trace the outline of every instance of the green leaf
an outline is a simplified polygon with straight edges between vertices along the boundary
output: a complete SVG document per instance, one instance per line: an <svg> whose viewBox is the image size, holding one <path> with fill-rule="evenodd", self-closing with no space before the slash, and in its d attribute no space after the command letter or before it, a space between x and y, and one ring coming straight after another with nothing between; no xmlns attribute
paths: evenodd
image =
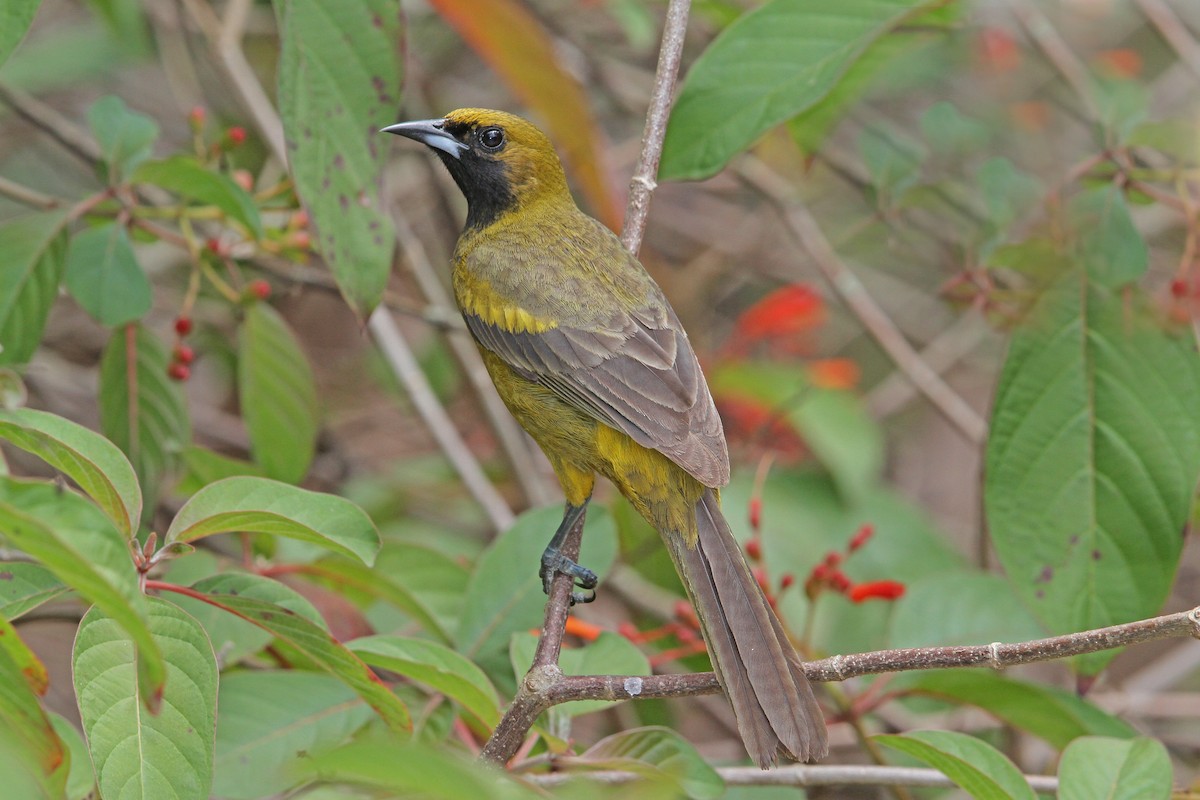
<svg viewBox="0 0 1200 800"><path fill-rule="evenodd" d="M1018 642L1041 638L1045 632L1029 611L1024 608L1010 583L999 575L962 571L940 571L921 578L909 584L903 598L897 602L890 626L888 646L897 648L954 645L989 644L993 642Z"/></svg>
<svg viewBox="0 0 1200 800"><path fill-rule="evenodd" d="M909 33L893 32L873 42L849 68L825 97L788 122L789 132L805 154L812 154L818 151L830 133L851 107L876 89L876 84L897 66L924 51L932 40L927 33Z"/></svg>
<svg viewBox="0 0 1200 800"><path fill-rule="evenodd" d="M259 303L248 309L239 337L238 360L239 400L256 461L261 464L267 476L290 483L299 482L307 472L313 457L318 426L316 392L312 370L293 334L278 314L268 305Z"/></svg>
<svg viewBox="0 0 1200 800"><path fill-rule="evenodd" d="M371 564L380 546L379 535L371 519L354 503L333 495L310 491L268 479L245 476L224 479L201 489L176 514L164 538L165 542L191 542L206 536L230 532L259 532L311 542Z"/></svg>
<svg viewBox="0 0 1200 800"><path fill-rule="evenodd" d="M964 115L952 102L944 100L935 103L922 114L920 120L921 131L934 153L941 157L950 156L959 156L977 153L986 146L991 136L991 131L987 125L971 117ZM897 38L890 35L887 39Z"/></svg>
<svg viewBox="0 0 1200 800"><path fill-rule="evenodd" d="M326 753L309 756L295 765L298 776L314 781L375 787L385 790L391 796L427 798L431 800L462 800L466 798L486 798L490 800L535 800L542 795L497 770L447 748L436 748L414 742L401 744L377 739L364 739Z"/></svg>
<svg viewBox="0 0 1200 800"><path fill-rule="evenodd" d="M1200 468L1200 358L1190 344L1172 338L1131 303L1090 281L1080 269L1044 295L1014 335L997 390L986 457L985 506L989 528L1001 562L1021 597L1054 635L1132 621L1157 614L1172 584L1184 539L1179 534L1186 520ZM1082 657L1076 666L1092 675L1116 654L1109 651Z"/></svg>
<svg viewBox="0 0 1200 800"><path fill-rule="evenodd" d="M402 675L427 686L457 702L490 730L499 720L499 699L494 688L482 670L462 655L442 645L430 641L406 637L381 635L356 639L348 644L349 648L369 665Z"/></svg>
<svg viewBox="0 0 1200 800"><path fill-rule="evenodd" d="M19 562L0 562L0 618L14 620L43 604L58 597L67 591L67 587L46 568L34 563Z"/></svg>
<svg viewBox="0 0 1200 800"><path fill-rule="evenodd" d="M157 708L166 675L162 654L149 631L145 605L125 539L92 503L55 485L35 482L24 483L8 478L0 478L0 534L13 546L40 562L65 584L119 623L137 644L138 686L143 702L152 710Z"/></svg>
<svg viewBox="0 0 1200 800"><path fill-rule="evenodd" d="M379 188L384 162L378 129L391 123L400 101L402 74L400 12L397 0L364 0L333 9L322 0L274 0L282 44L278 68L280 112L288 135L287 149L298 195L309 213L321 253L332 269L342 293L358 315L365 316L379 303L391 267L394 239L392 222L380 205Z"/></svg>
<svg viewBox="0 0 1200 800"><path fill-rule="evenodd" d="M849 502L860 500L878 483L883 464L884 446L882 430L865 409L860 398L848 391L820 389L811 386L800 371L788 373L771 364L744 362L722 366L711 374L710 384L715 396L742 398L767 406L784 417L803 438L816 456L829 471Z"/></svg>
<svg viewBox="0 0 1200 800"><path fill-rule="evenodd" d="M590 766L608 769L629 770L643 774L669 776L686 796L695 800L714 800L724 795L725 784L717 773L694 748L675 731L660 727L645 727L615 734L602 739L586 751L582 757Z"/></svg>
<svg viewBox="0 0 1200 800"><path fill-rule="evenodd" d="M165 160L143 163L133 175L134 182L154 184L186 199L217 207L230 218L240 222L256 240L264 235L260 215L252 197L229 177L205 167L192 156L177 155Z"/></svg>
<svg viewBox="0 0 1200 800"><path fill-rule="evenodd" d="M954 702L973 705L983 709L1004 722L1038 736L1060 750L1079 737L1091 735L1131 738L1137 735L1137 731L1123 721L1098 708L1073 692L1008 678L988 671L959 669L916 672L900 676L890 687L895 691L916 691Z"/></svg>
<svg viewBox="0 0 1200 800"><path fill-rule="evenodd" d="M1108 800L1151 800L1155 798L1167 799L1171 794L1173 780L1172 765L1167 751L1160 742L1147 738L1116 739L1097 737L1084 737L1073 742L1063 753L1059 768L1059 786L1058 797L1062 800L1092 800L1099 797Z"/></svg>
<svg viewBox="0 0 1200 800"><path fill-rule="evenodd" d="M1036 800L1036 795L1014 764L995 748L980 739L957 732L928 730L911 732L904 735L877 735L872 737L875 741L914 757L943 773L976 800Z"/></svg>
<svg viewBox="0 0 1200 800"><path fill-rule="evenodd" d="M18 447L39 457L77 483L84 492L94 500L116 525L120 532L129 536L136 530L141 512L141 492L134 469L120 449L99 434L62 417L31 409L0 410L0 437Z"/></svg>
<svg viewBox="0 0 1200 800"><path fill-rule="evenodd" d="M341 743L375 716L369 706L340 680L324 674L296 671L246 671L224 675L220 682L216 744L214 795L233 800L253 800L286 792L298 782L290 769L291 761Z"/></svg>
<svg viewBox="0 0 1200 800"><path fill-rule="evenodd" d="M76 726L60 715L50 712L48 716L57 735L67 748L69 759L60 768L66 768L67 773L66 786L66 800L87 800L95 794L95 782L91 761L84 738Z"/></svg>
<svg viewBox="0 0 1200 800"><path fill-rule="evenodd" d="M701 178L712 175L771 128L815 105L834 89L840 78L872 43L914 13L931 4L917 0L774 0L748 13L724 30L692 66L675 103L665 141L660 173L662 179Z"/></svg>
<svg viewBox="0 0 1200 800"><path fill-rule="evenodd" d="M467 587L462 619L455 637L456 649L481 666L502 689L511 688L511 668L508 657L511 633L541 626L545 599L538 573L541 554L562 518L560 505L527 511L484 552L477 561ZM602 577L612 565L616 554L615 525L606 510L592 505L585 525L580 562Z"/></svg>
<svg viewBox="0 0 1200 800"><path fill-rule="evenodd" d="M175 488L176 493L186 496L193 494L208 485L225 478L240 476L252 476L263 477L261 467L252 462L227 456L196 444L191 444L184 448L182 458L186 471Z"/></svg>
<svg viewBox="0 0 1200 800"><path fill-rule="evenodd" d="M139 319L149 311L152 301L150 283L137 262L128 233L123 225L111 221L82 231L72 238L67 254L65 284L72 297L96 320L105 326L116 326Z"/></svg>
<svg viewBox="0 0 1200 800"><path fill-rule="evenodd" d="M0 65L2 65L16 48L29 28L40 4L41 0L10 0L0 6Z"/></svg>
<svg viewBox="0 0 1200 800"><path fill-rule="evenodd" d="M591 675L604 674L642 676L653 674L647 656L634 644L623 636L610 632L602 632L596 640L579 647L564 647L561 651L558 664L565 675ZM510 653L514 672L518 676L524 676L532 665L539 636L528 632L513 633ZM554 710L572 717L611 708L615 703L604 700L582 700L556 705Z"/></svg>
<svg viewBox="0 0 1200 800"><path fill-rule="evenodd" d="M339 558L325 558L313 565L309 574L337 586L342 592L351 591L389 603L410 616L426 631L448 645L452 641L451 632L457 623L468 578L468 571L452 558L431 549L417 546L388 543L381 550L373 568L367 568L357 562Z"/></svg>
<svg viewBox="0 0 1200 800"><path fill-rule="evenodd" d="M922 165L928 156L920 143L907 137L897 129L881 126L870 126L858 136L858 146L870 176L872 185L881 203L890 204L919 181Z"/></svg>
<svg viewBox="0 0 1200 800"><path fill-rule="evenodd" d="M191 427L181 388L167 376L168 354L161 342L143 326L135 323L116 331L109 341L101 361L99 398L101 431L127 455L136 472L143 496L143 514L154 508L163 483L177 470L181 451L191 438Z"/></svg>
<svg viewBox="0 0 1200 800"><path fill-rule="evenodd" d="M223 665L235 664L260 651L273 640L271 633L214 605L180 594L171 600L200 622L207 632L214 649L220 656ZM197 581L191 588L204 594L221 595L236 595L274 604L300 615L322 628L326 627L325 622L311 602L290 587L273 579L251 573L226 572Z"/></svg>
<svg viewBox="0 0 1200 800"><path fill-rule="evenodd" d="M158 125L151 117L130 110L120 98L115 96L105 96L96 101L88 112L88 121L93 134L101 148L102 157L107 166L109 183L116 186L150 155L159 131Z"/></svg>
<svg viewBox="0 0 1200 800"><path fill-rule="evenodd" d="M37 697L46 691L47 679L44 666L18 635L14 627L7 620L0 620L0 727L13 732L20 738L29 757L36 766L35 776L48 796L61 795L65 790L67 771L65 763L68 755L64 745L55 732Z"/></svg>
<svg viewBox="0 0 1200 800"><path fill-rule="evenodd" d="M212 604L268 632L302 652L318 666L341 680L367 702L393 731L411 731L411 720L406 707L357 656L331 636L325 628L288 609L275 604L239 595L210 593L206 596Z"/></svg>
<svg viewBox="0 0 1200 800"><path fill-rule="evenodd" d="M0 364L25 364L40 343L49 311L55 299L63 273L68 240L65 228L66 214L57 211L17 218L0 226L0 328Z"/></svg>
<svg viewBox="0 0 1200 800"><path fill-rule="evenodd" d="M208 800L212 777L218 672L212 648L202 626L180 609L162 599L147 598L151 634L162 651L168 669L159 714L147 715L138 702L139 684L133 661L137 647L115 621L94 607L82 619L75 642L72 665L76 694L101 796L153 800Z"/></svg>
<svg viewBox="0 0 1200 800"><path fill-rule="evenodd" d="M1149 254L1147 246L1133 221L1123 192L1116 185L1108 184L1102 187L1085 190L1071 199L1068 210L1074 241L1076 257L1088 272L1090 278L1098 284L1110 288L1116 288L1138 281L1146 272L1149 265Z"/></svg>

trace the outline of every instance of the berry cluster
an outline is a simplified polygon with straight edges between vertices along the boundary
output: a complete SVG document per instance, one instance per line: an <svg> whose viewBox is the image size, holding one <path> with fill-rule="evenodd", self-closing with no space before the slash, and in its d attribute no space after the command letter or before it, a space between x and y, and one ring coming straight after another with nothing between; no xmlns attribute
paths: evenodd
<svg viewBox="0 0 1200 800"><path fill-rule="evenodd" d="M191 366L195 358L195 353L193 348L185 343L184 339L191 333L193 326L191 318L185 315L180 315L175 319L174 328L177 338L172 354L172 360L168 367L167 373L171 379L182 382L188 380L191 374Z"/></svg>

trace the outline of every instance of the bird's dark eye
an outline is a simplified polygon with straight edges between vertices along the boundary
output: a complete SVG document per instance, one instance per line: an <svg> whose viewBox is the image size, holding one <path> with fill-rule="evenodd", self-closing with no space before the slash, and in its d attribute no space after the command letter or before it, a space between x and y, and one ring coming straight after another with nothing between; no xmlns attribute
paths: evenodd
<svg viewBox="0 0 1200 800"><path fill-rule="evenodd" d="M480 131L478 135L478 140L483 147L490 150L495 150L500 148L504 144L505 139L503 130L497 127L489 127Z"/></svg>

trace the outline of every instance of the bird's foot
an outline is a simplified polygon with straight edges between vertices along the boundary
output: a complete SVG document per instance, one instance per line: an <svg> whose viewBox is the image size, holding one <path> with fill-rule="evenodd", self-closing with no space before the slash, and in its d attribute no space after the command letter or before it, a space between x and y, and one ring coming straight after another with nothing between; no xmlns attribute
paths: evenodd
<svg viewBox="0 0 1200 800"><path fill-rule="evenodd" d="M556 574L564 574L572 578L574 585L586 591L572 591L570 598L571 605L589 603L597 596L594 590L598 583L598 577L595 573L563 555L557 548L548 547L542 554L539 575L542 581L544 593L550 595L552 582Z"/></svg>

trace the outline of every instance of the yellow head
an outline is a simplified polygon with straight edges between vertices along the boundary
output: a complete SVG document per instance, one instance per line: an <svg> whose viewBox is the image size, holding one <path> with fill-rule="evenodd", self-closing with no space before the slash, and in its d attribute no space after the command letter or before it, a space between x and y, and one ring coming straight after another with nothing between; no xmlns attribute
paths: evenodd
<svg viewBox="0 0 1200 800"><path fill-rule="evenodd" d="M545 201L573 203L561 164L549 139L536 127L520 117L501 111L474 108L454 110L443 118L396 124L382 130L422 142L435 151L467 198L468 204L467 228L484 228L504 214Z"/></svg>

